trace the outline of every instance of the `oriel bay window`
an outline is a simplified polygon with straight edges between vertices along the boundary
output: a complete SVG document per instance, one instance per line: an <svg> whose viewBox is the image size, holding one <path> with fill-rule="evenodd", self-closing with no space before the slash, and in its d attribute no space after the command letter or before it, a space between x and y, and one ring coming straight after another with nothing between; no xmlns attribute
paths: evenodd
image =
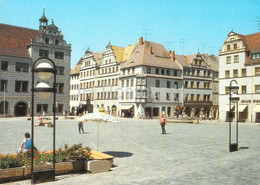
<svg viewBox="0 0 260 185"><path fill-rule="evenodd" d="M28 92L28 81L15 81L15 92Z"/></svg>

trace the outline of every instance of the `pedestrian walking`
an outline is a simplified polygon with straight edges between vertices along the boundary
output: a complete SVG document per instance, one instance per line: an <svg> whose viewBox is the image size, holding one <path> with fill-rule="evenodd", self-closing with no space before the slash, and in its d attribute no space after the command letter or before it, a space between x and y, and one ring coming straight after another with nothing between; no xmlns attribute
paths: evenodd
<svg viewBox="0 0 260 185"><path fill-rule="evenodd" d="M78 124L79 134L81 134L81 130L83 134L84 133L83 122L84 121L80 118L82 115L83 114L79 113Z"/></svg>
<svg viewBox="0 0 260 185"><path fill-rule="evenodd" d="M162 130L162 134L166 134L165 124L166 125L167 124L167 120L165 116L165 112L163 111L160 117L160 123Z"/></svg>

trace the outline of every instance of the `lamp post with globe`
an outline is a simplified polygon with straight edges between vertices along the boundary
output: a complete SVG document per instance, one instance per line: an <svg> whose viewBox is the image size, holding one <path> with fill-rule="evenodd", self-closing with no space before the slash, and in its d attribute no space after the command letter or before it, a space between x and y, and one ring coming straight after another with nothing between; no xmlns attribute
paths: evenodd
<svg viewBox="0 0 260 185"><path fill-rule="evenodd" d="M240 98L237 96L239 87L237 81L233 79L234 80L231 80L229 87L229 152L238 151L238 102ZM231 108L231 103L236 103L236 143L231 143L231 121L232 117ZM236 84L237 85L232 85L232 82L235 82Z"/></svg>
<svg viewBox="0 0 260 185"><path fill-rule="evenodd" d="M32 87L31 92L32 90L31 109L31 131L32 145L31 166L31 183L33 184L46 181L54 181L55 179L55 130L56 128L55 121L56 105L55 107L56 95L56 73L57 73L55 64L50 58L42 57L43 58L39 58L33 63L32 70ZM50 97L52 93L53 95L53 147L53 167L49 169L39 170L34 170L33 166L34 154L34 94L35 94L41 99L46 99ZM46 83L45 82L41 82L36 85L34 88L35 74L36 73L38 77L42 80L47 80L51 78L53 75L53 86L51 87ZM35 65L39 63L37 66Z"/></svg>

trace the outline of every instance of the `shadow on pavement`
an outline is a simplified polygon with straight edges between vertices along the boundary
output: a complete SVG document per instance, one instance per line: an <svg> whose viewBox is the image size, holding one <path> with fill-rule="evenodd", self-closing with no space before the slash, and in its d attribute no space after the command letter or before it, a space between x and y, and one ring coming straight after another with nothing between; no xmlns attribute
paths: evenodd
<svg viewBox="0 0 260 185"><path fill-rule="evenodd" d="M243 150L244 149L249 149L249 147L240 147L238 148Z"/></svg>
<svg viewBox="0 0 260 185"><path fill-rule="evenodd" d="M127 152L111 151L107 151L103 152L103 153L114 156L115 157L122 158L126 157L130 157L134 154L133 153Z"/></svg>

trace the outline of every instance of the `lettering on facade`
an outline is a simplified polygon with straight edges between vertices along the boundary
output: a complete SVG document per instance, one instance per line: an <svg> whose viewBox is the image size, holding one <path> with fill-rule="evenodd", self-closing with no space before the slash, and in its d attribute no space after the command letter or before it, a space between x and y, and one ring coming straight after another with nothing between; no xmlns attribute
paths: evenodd
<svg viewBox="0 0 260 185"><path fill-rule="evenodd" d="M251 100L241 100L241 103L251 103ZM253 103L260 103L260 100L253 100Z"/></svg>

